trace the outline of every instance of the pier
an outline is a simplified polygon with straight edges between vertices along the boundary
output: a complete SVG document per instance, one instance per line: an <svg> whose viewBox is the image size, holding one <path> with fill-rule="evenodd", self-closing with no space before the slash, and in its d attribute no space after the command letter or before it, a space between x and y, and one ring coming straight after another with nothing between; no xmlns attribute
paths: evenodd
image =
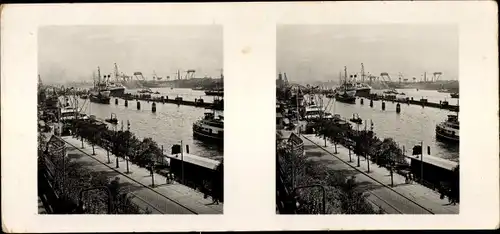
<svg viewBox="0 0 500 234"><path fill-rule="evenodd" d="M194 101L183 100L182 97L177 97L173 99L166 96L157 97L153 97L150 95L135 95L127 94L122 96L114 97L112 98L117 98L128 101L134 100L139 101L144 101L158 103L166 104L164 103L180 105L191 106L208 109L220 110L224 109L223 99L215 99L213 103L204 102L201 98Z"/></svg>
<svg viewBox="0 0 500 234"><path fill-rule="evenodd" d="M448 110L453 111L459 111L459 106L457 105L451 105L446 101L439 103L428 102L427 99L415 100L412 98L398 98L387 96L376 95L372 95L368 97L359 97L360 100L363 100L365 98L371 101L381 101L405 104L412 105L416 105L424 107L430 107Z"/></svg>

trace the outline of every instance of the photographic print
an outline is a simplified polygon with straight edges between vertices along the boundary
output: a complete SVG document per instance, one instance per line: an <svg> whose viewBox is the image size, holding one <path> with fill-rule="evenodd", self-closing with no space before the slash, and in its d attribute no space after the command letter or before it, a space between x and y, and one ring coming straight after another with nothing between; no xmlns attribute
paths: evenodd
<svg viewBox="0 0 500 234"><path fill-rule="evenodd" d="M459 114L458 26L454 25L381 24L377 25L277 25L277 32L276 127L276 204L278 214L459 214Z"/></svg>
<svg viewBox="0 0 500 234"><path fill-rule="evenodd" d="M38 184L39 214L223 214L223 152L224 132L223 104L224 90L222 25L125 26L44 26L39 28L38 47Z"/></svg>

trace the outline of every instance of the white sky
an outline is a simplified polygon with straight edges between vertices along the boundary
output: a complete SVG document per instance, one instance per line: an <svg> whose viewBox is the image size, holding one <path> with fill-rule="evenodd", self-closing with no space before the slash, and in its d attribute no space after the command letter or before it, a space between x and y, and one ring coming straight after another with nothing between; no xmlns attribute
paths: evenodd
<svg viewBox="0 0 500 234"><path fill-rule="evenodd" d="M286 72L289 80L300 82L316 80L320 81L333 80L338 81L340 73L346 65L349 73L361 72L361 63L365 64L365 72L378 76L382 72L388 72L393 80L397 80L399 72L403 73L404 77L410 79L415 76L418 80L426 71L428 79L435 72L443 72L441 79L454 80L458 79L458 27L451 25L319 25L278 25L277 30L277 71Z"/></svg>
<svg viewBox="0 0 500 234"><path fill-rule="evenodd" d="M92 80L92 73L100 66L102 74L113 73L113 64L117 63L119 71L130 75L134 72L139 71L150 80L154 71L160 77L172 76L179 69L182 75L187 69L196 69L196 77L210 76L218 78L223 67L222 45L222 26L203 25L199 26L187 25L185 26L48 26L39 28L39 52L38 56L39 72L44 82L59 81Z"/></svg>

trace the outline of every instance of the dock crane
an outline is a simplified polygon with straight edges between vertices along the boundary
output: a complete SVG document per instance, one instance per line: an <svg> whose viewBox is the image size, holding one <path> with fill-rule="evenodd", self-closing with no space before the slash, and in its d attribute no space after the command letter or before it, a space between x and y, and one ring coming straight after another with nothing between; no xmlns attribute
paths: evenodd
<svg viewBox="0 0 500 234"><path fill-rule="evenodd" d="M386 88L390 88L389 87L386 82L392 82L392 81L389 74L387 72L382 72L380 75L381 80L382 78L382 83Z"/></svg>
<svg viewBox="0 0 500 234"><path fill-rule="evenodd" d="M442 72L434 72L433 75L432 79L434 82L438 81L440 77L442 74Z"/></svg>
<svg viewBox="0 0 500 234"><path fill-rule="evenodd" d="M142 72L134 72L133 74L136 79L140 81L145 81L145 77L143 76Z"/></svg>
<svg viewBox="0 0 500 234"><path fill-rule="evenodd" d="M194 78L195 70L191 69L184 71L186 72L184 78L185 79L187 80L190 79Z"/></svg>

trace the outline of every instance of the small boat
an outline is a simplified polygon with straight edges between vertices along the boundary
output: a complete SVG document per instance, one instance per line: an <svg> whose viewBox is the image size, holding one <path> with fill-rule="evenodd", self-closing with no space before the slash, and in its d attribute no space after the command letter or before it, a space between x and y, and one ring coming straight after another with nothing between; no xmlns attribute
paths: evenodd
<svg viewBox="0 0 500 234"><path fill-rule="evenodd" d="M353 114L353 117L349 120L352 122L358 124L362 124L363 121L362 120L359 116L358 114Z"/></svg>
<svg viewBox="0 0 500 234"><path fill-rule="evenodd" d="M160 92L158 91L156 91L155 94L160 94Z"/></svg>
<svg viewBox="0 0 500 234"><path fill-rule="evenodd" d="M382 93L387 94L400 94L396 91L398 90L392 89L385 91Z"/></svg>
<svg viewBox="0 0 500 234"><path fill-rule="evenodd" d="M451 98L459 98L459 93L452 93L450 94Z"/></svg>
<svg viewBox="0 0 500 234"><path fill-rule="evenodd" d="M116 114L112 113L111 114L110 118L104 120L107 122L113 124L118 124L118 119L116 118Z"/></svg>
<svg viewBox="0 0 500 234"><path fill-rule="evenodd" d="M146 89L142 89L136 92L141 93L153 93L153 91L151 89L147 88Z"/></svg>

